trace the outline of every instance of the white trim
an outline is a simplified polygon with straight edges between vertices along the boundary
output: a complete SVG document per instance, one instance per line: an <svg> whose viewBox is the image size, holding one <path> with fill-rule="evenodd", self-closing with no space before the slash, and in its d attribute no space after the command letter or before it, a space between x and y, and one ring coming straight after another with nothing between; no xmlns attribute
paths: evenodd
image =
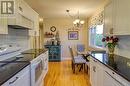
<svg viewBox="0 0 130 86"><path fill-rule="evenodd" d="M71 60L71 58L69 57L61 57L61 61Z"/></svg>
<svg viewBox="0 0 130 86"><path fill-rule="evenodd" d="M107 50L106 49L105 47L100 47L96 46L92 45L94 46L90 45L89 47L97 49Z"/></svg>

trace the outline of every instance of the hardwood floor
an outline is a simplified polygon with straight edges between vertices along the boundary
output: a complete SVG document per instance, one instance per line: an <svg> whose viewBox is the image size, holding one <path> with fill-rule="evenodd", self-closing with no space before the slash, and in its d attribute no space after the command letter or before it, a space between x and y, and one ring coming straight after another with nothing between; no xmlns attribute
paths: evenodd
<svg viewBox="0 0 130 86"><path fill-rule="evenodd" d="M49 70L47 76L45 78L44 86L90 86L89 79L88 75L82 71L80 72L76 71L78 72L75 74L73 74L71 67L71 62L69 61L65 61L61 62L49 62Z"/></svg>

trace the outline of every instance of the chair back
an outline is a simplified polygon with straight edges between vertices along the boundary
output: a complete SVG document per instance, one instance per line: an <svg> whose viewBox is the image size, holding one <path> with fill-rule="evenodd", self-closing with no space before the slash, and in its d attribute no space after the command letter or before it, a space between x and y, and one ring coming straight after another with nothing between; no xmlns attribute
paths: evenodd
<svg viewBox="0 0 130 86"><path fill-rule="evenodd" d="M77 47L77 51L80 52L84 52L85 50L85 45L83 44L78 44Z"/></svg>
<svg viewBox="0 0 130 86"><path fill-rule="evenodd" d="M74 58L74 54L72 49L69 45L69 50L71 55L72 61Z"/></svg>

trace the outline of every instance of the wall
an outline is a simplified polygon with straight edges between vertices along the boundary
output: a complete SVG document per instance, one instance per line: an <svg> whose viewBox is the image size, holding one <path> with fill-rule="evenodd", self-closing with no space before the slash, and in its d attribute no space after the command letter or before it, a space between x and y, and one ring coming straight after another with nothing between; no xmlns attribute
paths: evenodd
<svg viewBox="0 0 130 86"><path fill-rule="evenodd" d="M125 57L130 58L130 36L126 36L128 35L124 36L126 35L122 36L118 36L119 40L118 46L116 47L115 52L117 54Z"/></svg>
<svg viewBox="0 0 130 86"><path fill-rule="evenodd" d="M60 48L62 49L61 52L62 59L69 59L70 58L70 54L68 48L68 46L80 44L82 43L83 45L84 43L87 48L87 24L83 25L85 26L79 30L79 40L68 40L68 29L71 28L72 28L72 23L71 19L44 19L44 32L51 32L50 29L51 26L55 26L57 29L58 32L59 30L59 34L62 47ZM44 42L48 41L47 40L47 38L43 39L46 40Z"/></svg>
<svg viewBox="0 0 130 86"><path fill-rule="evenodd" d="M11 44L18 45L22 47L22 51L23 50L29 49L29 41L28 30L26 29L15 29L9 28L8 30L8 34L7 35L1 34L0 35L0 45L3 44Z"/></svg>

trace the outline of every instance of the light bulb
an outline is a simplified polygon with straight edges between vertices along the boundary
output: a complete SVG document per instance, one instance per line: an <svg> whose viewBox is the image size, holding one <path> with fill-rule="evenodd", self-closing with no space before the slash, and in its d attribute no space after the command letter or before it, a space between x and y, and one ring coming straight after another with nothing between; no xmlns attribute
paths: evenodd
<svg viewBox="0 0 130 86"><path fill-rule="evenodd" d="M79 22L82 24L86 23L82 20L82 21Z"/></svg>
<svg viewBox="0 0 130 86"><path fill-rule="evenodd" d="M73 20L73 24L76 24L78 22L74 21Z"/></svg>
<svg viewBox="0 0 130 86"><path fill-rule="evenodd" d="M78 23L81 21L78 19L76 19L75 22Z"/></svg>

